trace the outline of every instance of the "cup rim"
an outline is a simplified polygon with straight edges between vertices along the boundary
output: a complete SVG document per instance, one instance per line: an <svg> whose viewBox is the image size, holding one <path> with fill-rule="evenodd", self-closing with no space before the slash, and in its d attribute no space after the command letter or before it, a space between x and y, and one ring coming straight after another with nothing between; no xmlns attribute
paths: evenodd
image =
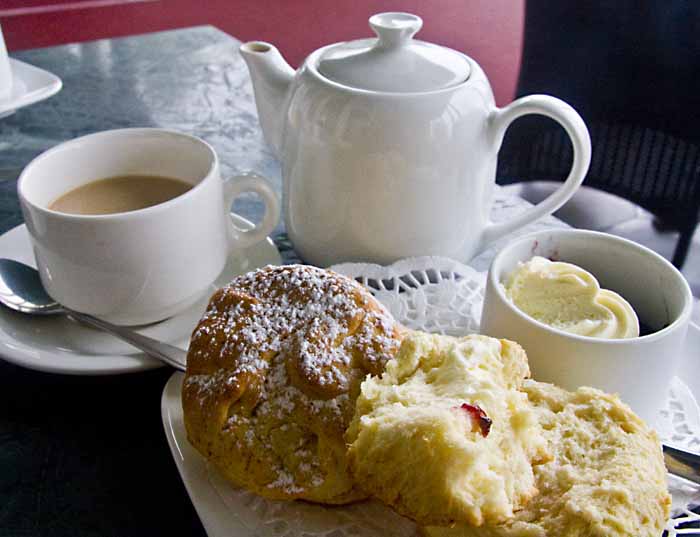
<svg viewBox="0 0 700 537"><path fill-rule="evenodd" d="M507 308L523 321L532 325L538 329L563 338L568 338L583 343L605 345L623 345L638 341L650 342L661 338L673 331L683 324L689 322L693 306L693 295L687 280L675 266L662 256L650 249L640 244L630 240L603 232L578 229L558 229L533 232L518 238L505 245L497 254L492 261L488 272L488 281L494 289L499 299L505 304ZM599 338L571 333L543 323L525 313L512 303L505 294L501 280L503 258L515 248L542 235L570 235L584 236L600 238L618 243L620 246L636 250L644 255L649 255L662 264L675 278L683 289L684 301L683 307L676 319L667 326L650 334L633 338L615 339Z"/></svg>
<svg viewBox="0 0 700 537"><path fill-rule="evenodd" d="M138 127L132 128L113 129L95 132L62 142L44 151L29 162L21 172L17 182L17 191L20 202L30 206L34 210L51 216L79 220L91 221L120 220L132 219L166 210L183 202L196 194L213 175L215 170L219 167L218 155L210 144L196 136L174 130L154 127ZM209 167L203 178L182 194L155 205L130 211L104 214L78 214L56 211L35 203L28 198L24 192L25 184L34 168L38 166L45 160L68 147L82 143L89 139L91 140L111 136L128 136L141 133L146 134L163 134L185 139L204 147L211 157Z"/></svg>

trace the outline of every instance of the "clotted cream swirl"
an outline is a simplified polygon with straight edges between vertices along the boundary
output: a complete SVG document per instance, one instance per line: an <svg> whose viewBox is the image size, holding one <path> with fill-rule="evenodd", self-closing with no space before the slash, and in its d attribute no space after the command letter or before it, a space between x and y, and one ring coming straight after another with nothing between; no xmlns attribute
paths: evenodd
<svg viewBox="0 0 700 537"><path fill-rule="evenodd" d="M631 338L639 336L639 321L634 309L623 297L611 290L601 289L598 281L591 273L571 263L555 262L536 255L526 263L520 263L505 285L506 296L522 311L540 322L567 332L585 336L609 339Z"/></svg>

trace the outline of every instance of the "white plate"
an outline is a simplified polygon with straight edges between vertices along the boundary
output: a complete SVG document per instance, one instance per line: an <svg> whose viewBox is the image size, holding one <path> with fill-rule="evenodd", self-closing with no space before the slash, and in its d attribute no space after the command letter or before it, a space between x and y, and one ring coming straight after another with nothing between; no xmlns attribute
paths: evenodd
<svg viewBox="0 0 700 537"><path fill-rule="evenodd" d="M0 357L8 361L27 368L49 372L80 375L117 374L150 369L161 366L161 362L151 358L109 335L74 322L63 316L47 317L34 317L0 308ZM203 312L211 293L206 293L200 301L182 313L164 321L139 329L141 333L186 349L190 334ZM223 272L211 287L211 292L237 275L267 264L280 264L281 258L270 238L231 256ZM0 257L15 259L32 266L36 266L26 226L21 225L0 236ZM251 223L236 215L232 215L235 223L243 228L252 227Z"/></svg>
<svg viewBox="0 0 700 537"><path fill-rule="evenodd" d="M185 375L176 371L170 378L164 389L161 400L161 414L167 440L183 482L206 532L209 537L247 537L249 534L246 529L228 508L209 480L206 462L187 441L180 398L182 381Z"/></svg>
<svg viewBox="0 0 700 537"><path fill-rule="evenodd" d="M13 84L11 95L4 99L0 99L0 117L8 115L18 109L35 103L45 99L57 93L62 87L62 82L57 76L47 71L16 59L9 58Z"/></svg>
<svg viewBox="0 0 700 537"><path fill-rule="evenodd" d="M268 501L248 492L235 488L201 457L187 440L180 400L181 388L184 374L178 372L171 376L164 390L161 401L161 413L167 440L181 476L195 508L209 537L289 537L302 535L308 537L418 537L418 526L376 501L364 501L341 507L327 506L303 502Z"/></svg>
<svg viewBox="0 0 700 537"><path fill-rule="evenodd" d="M180 396L184 374L176 372L170 378L164 389L161 401L161 413L166 436L173 456L187 491L209 537L257 537L258 534L247 528L241 521L241 517L255 515L258 510L257 506L245 505L247 513L237 513L227 504L234 504L231 499L240 501L240 495L214 471L210 471L205 460L187 441ZM700 358L698 354L700 339L700 326L691 325L684 358L684 371L700 379ZM387 526L398 530L403 521L396 518L390 519ZM269 528L269 534L286 535L284 528L280 528L279 534L275 528ZM695 400L700 400L700 392L694 391ZM408 537L412 537L410 530L401 532ZM318 527L309 530L315 535ZM365 534L349 533L361 537ZM346 535L345 531L339 534Z"/></svg>

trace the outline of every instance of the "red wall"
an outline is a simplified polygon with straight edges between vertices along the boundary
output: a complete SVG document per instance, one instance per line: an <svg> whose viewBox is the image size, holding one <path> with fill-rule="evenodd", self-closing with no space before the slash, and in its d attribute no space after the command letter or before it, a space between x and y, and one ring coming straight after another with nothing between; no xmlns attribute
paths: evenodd
<svg viewBox="0 0 700 537"><path fill-rule="evenodd" d="M406 11L416 13L424 19L424 28L418 37L464 51L480 63L491 80L499 105L509 102L514 94L520 59L524 14L524 0L410 0L396 1L374 0L61 0L3 0L0 4L0 19L9 51L204 24L211 24L242 40L260 39L276 43L290 63L297 65L311 51L327 43L372 35L366 21L371 14L383 11Z"/></svg>

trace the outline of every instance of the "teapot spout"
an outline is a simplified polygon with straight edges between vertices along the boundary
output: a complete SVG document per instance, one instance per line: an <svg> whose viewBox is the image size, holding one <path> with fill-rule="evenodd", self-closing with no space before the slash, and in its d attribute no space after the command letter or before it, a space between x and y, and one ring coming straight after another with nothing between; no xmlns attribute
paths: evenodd
<svg viewBox="0 0 700 537"><path fill-rule="evenodd" d="M284 122L284 103L287 91L294 76L295 71L285 61L276 47L268 43L259 41L252 41L241 45L240 52L250 71L259 118L265 139L271 146L276 156L280 159L281 151L281 141Z"/></svg>

